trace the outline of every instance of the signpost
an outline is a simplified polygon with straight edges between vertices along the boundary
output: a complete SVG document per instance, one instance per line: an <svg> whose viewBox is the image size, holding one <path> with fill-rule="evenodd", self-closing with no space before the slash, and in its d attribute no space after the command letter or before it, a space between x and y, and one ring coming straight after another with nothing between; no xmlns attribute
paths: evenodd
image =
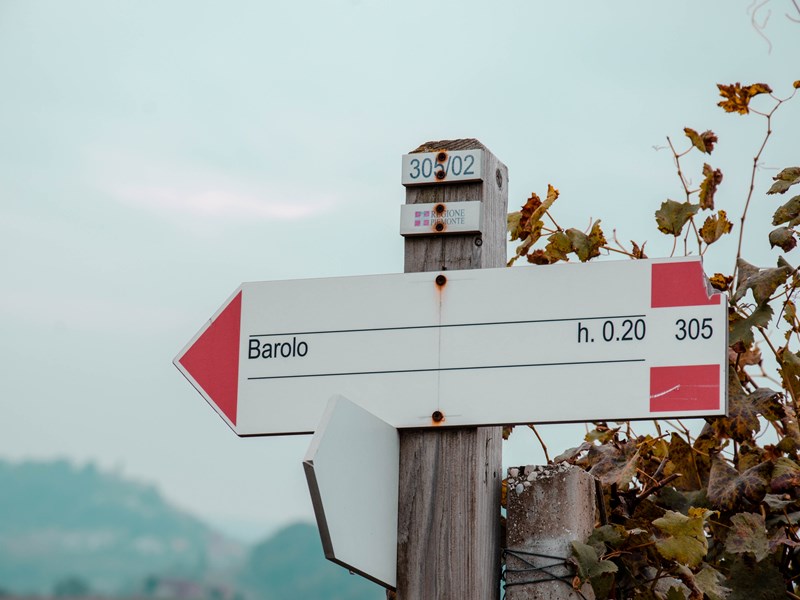
<svg viewBox="0 0 800 600"><path fill-rule="evenodd" d="M402 182L407 191L401 214L401 234L405 236L405 274L242 284L178 355L174 363L238 436L317 433L304 463L327 556L387 586L396 585L399 600L438 598L497 598L499 592L501 424L644 419L722 415L726 413L727 310L721 296L708 288L699 258L603 262L506 269L507 168L479 142L469 139L429 142L402 158ZM368 517L397 532L366 541L367 532L348 539L354 518L346 480L362 470L382 472L379 506ZM353 427L362 430L374 453L358 444ZM360 464L360 469L337 468L338 462Z"/></svg>
<svg viewBox="0 0 800 600"><path fill-rule="evenodd" d="M455 271L243 284L174 362L237 434L242 436L314 432L331 393L343 394L396 428L467 426L496 424L645 419L725 414L726 308L719 294L709 295L699 258L688 258Z"/></svg>

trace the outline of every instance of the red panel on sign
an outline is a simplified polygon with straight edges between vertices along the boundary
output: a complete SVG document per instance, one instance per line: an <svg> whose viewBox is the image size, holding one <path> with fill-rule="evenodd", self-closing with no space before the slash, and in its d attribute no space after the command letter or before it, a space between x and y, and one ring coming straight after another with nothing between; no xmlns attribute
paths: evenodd
<svg viewBox="0 0 800 600"><path fill-rule="evenodd" d="M235 425L237 417L239 346L242 295L241 291L218 316L180 359L180 363L228 419Z"/></svg>
<svg viewBox="0 0 800 600"><path fill-rule="evenodd" d="M656 263L652 264L651 279L651 308L714 305L720 303L721 294L715 294L709 297L702 265L699 261L690 261L686 262L676 262Z"/></svg>
<svg viewBox="0 0 800 600"><path fill-rule="evenodd" d="M689 366L651 367L650 372L650 412L666 412L692 410L720 410L720 365L695 365Z"/></svg>

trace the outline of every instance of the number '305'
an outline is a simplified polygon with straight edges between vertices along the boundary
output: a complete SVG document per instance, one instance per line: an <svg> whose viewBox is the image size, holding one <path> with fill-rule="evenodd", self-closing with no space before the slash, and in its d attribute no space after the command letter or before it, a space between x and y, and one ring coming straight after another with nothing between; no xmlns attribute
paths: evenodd
<svg viewBox="0 0 800 600"><path fill-rule="evenodd" d="M712 338L713 333L712 318L694 319L678 319L676 322L677 332L674 337L679 341L688 340L695 340L699 338L706 339Z"/></svg>

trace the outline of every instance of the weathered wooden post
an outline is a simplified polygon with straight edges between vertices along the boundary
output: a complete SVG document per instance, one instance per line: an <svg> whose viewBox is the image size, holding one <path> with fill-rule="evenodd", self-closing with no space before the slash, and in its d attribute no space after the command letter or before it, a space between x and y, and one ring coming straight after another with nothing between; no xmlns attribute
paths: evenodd
<svg viewBox="0 0 800 600"><path fill-rule="evenodd" d="M565 464L550 466L531 466L509 469L507 504L506 600L593 600L594 596L591 586L586 583L579 592L571 586L576 571L567 562L571 555L571 541L585 542L593 530L595 523L595 479L581 468Z"/></svg>
<svg viewBox="0 0 800 600"><path fill-rule="evenodd" d="M474 427L454 430L401 430L398 529L397 598L401 600L494 599L499 597L500 537L501 427ZM476 139L426 142L412 153L436 152L441 164L450 151L482 149L482 181L464 182L438 182L406 187L406 204L437 203L439 211L463 201L481 201L482 234L455 234L431 229L431 235L405 238L405 272L444 272L449 269L471 269L503 267L506 263L507 168ZM447 414L431 414L432 422L447 426Z"/></svg>

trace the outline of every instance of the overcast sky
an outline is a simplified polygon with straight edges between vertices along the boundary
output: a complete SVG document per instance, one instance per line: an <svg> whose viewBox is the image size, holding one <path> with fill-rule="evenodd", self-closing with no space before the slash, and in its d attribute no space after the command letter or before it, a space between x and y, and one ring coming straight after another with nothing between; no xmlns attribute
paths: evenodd
<svg viewBox="0 0 800 600"><path fill-rule="evenodd" d="M510 206L519 206L533 190L543 195L550 182L562 191L555 212L562 225L585 227L592 216L627 240L647 241L650 256L668 255L672 243L654 229L653 212L665 198L682 199L665 136L683 145L683 126L717 131L721 141L710 161L726 173L717 203L734 215L741 205L763 122L718 110L716 83L766 81L782 96L800 76L800 25L785 18L792 0L772 0L758 13L773 49L751 25L748 1L600 2L334 0L326 2L202 1L0 0L0 457L14 459L67 457L80 464L89 460L159 486L172 501L231 530L267 531L277 523L313 515L300 464L310 437L238 439L171 364L173 357L242 281L402 272L403 242L398 233L401 155L427 140L476 136L510 167ZM763 266L775 260L762 241L776 202L763 196L775 168L799 163L800 101L781 109L756 192L751 226L763 229L748 255ZM507 463L542 462L532 438L521 433L506 450ZM552 426L541 430L553 453L579 442L580 432ZM706 270L731 270L730 243L722 260ZM700 163L686 163L697 183Z"/></svg>

